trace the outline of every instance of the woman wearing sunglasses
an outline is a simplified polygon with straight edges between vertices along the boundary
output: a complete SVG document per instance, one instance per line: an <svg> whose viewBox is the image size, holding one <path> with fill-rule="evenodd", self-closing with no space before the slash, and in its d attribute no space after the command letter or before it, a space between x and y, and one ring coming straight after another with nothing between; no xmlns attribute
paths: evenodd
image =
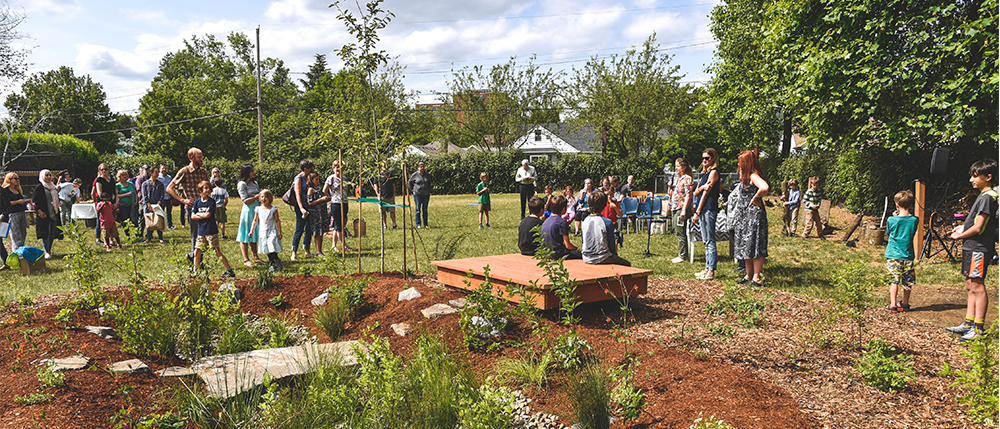
<svg viewBox="0 0 1000 429"><path fill-rule="evenodd" d="M717 170L718 164L717 151L713 148L708 148L703 152L702 161L702 174L699 180L698 187L694 190L693 195L696 199L695 203L696 209L691 218L691 222L695 224L701 224L701 235L705 245L706 259L706 265L704 270L694 275L698 280L713 280L717 264L716 230L716 221L719 211L718 201L721 189L720 175Z"/></svg>
<svg viewBox="0 0 1000 429"><path fill-rule="evenodd" d="M52 259L52 246L55 240L63 238L60 228L62 224L59 212L60 204L54 175L51 171L43 169L39 174L39 181L40 185L35 188L31 200L36 212L36 238L42 240L45 259Z"/></svg>

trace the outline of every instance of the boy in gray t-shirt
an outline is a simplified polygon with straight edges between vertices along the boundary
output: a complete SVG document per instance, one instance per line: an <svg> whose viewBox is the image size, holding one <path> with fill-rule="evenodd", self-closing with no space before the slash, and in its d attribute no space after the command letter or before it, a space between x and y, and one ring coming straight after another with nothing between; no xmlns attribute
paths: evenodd
<svg viewBox="0 0 1000 429"><path fill-rule="evenodd" d="M607 204L607 197L602 191L598 190L589 194L589 209L591 214L582 222L582 259L588 264L611 264L631 266L630 262L615 254L615 238L609 235L611 221L600 215Z"/></svg>
<svg viewBox="0 0 1000 429"><path fill-rule="evenodd" d="M227 191L224 187L226 183L220 179L214 182L214 187L211 193L211 198L215 200L216 206L216 218L218 226L222 239L227 239L225 231L225 226L227 219L226 207L228 203L229 195Z"/></svg>

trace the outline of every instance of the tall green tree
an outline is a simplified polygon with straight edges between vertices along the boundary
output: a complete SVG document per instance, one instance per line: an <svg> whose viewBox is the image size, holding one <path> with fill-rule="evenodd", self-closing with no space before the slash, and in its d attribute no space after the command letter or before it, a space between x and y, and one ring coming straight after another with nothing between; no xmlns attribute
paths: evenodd
<svg viewBox="0 0 1000 429"><path fill-rule="evenodd" d="M308 91L314 88L322 77L333 77L327 65L326 54L315 54L315 59L314 64L310 65L309 70L306 74L306 79L300 79L300 82L306 91Z"/></svg>
<svg viewBox="0 0 1000 429"><path fill-rule="evenodd" d="M559 122L562 71L542 70L536 63L533 55L526 63L519 65L513 56L507 63L492 66L488 69L483 66L466 67L452 72L453 77L449 84L449 93L442 101L447 105L445 112L450 114L447 133L452 141L462 146L479 145L496 148L506 148L529 129L537 125L550 122Z"/></svg>
<svg viewBox="0 0 1000 429"><path fill-rule="evenodd" d="M33 74L21 87L21 93L9 94L5 100L4 105L15 119L19 130L57 134L70 134L89 133L113 129L119 118L110 109L106 103L106 95L101 84L93 81L89 75L76 76L70 67L63 66L57 69ZM115 151L118 137L113 133L80 136L91 142L100 153L111 153Z"/></svg>
<svg viewBox="0 0 1000 429"><path fill-rule="evenodd" d="M252 111L256 105L256 66L252 42L242 33L230 33L227 44L217 40L211 35L186 40L184 49L166 55L161 61L159 71L151 84L151 90L140 99L141 114L136 118L139 126L149 126L140 133L138 149L144 152L164 155L183 163L187 147L200 147L208 158L245 159L256 159L257 147L256 116ZM298 98L298 90L280 59L266 58L261 63L263 104L267 107L265 148L274 139L294 138L297 134L275 124L292 115L277 108L293 107Z"/></svg>
<svg viewBox="0 0 1000 429"><path fill-rule="evenodd" d="M613 55L606 59L594 57L581 69L574 68L572 77L567 87L567 103L576 114L576 118L593 126L606 134L608 143L607 152L620 156L638 155L647 156L654 153L659 143L658 133L670 124L677 123L694 108L693 87L680 84L679 66L671 65L671 56L661 52L654 33L644 43L641 48L628 50L624 55Z"/></svg>

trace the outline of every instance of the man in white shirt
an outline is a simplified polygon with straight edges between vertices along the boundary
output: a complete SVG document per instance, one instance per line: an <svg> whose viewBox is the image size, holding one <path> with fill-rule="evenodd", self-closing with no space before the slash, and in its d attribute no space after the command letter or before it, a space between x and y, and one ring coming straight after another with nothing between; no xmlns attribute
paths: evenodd
<svg viewBox="0 0 1000 429"><path fill-rule="evenodd" d="M63 225L68 225L72 220L70 215L72 205L77 201L80 194L79 188L82 186L82 180L78 178L70 182L63 182L58 185L58 192L61 205L60 214L61 212Z"/></svg>
<svg viewBox="0 0 1000 429"><path fill-rule="evenodd" d="M525 210L527 202L531 197L535 195L535 182L537 179L537 174L534 167L529 165L529 160L526 159L522 161L521 166L516 172L515 179L519 186L521 206L521 219L524 219L525 215Z"/></svg>

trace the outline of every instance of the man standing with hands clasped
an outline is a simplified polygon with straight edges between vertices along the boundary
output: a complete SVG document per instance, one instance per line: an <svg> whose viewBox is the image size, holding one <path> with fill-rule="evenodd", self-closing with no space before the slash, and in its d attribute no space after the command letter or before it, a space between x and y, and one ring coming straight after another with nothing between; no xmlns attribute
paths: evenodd
<svg viewBox="0 0 1000 429"><path fill-rule="evenodd" d="M535 168L529 164L529 159L522 160L521 167L516 171L515 180L519 185L521 207L521 219L525 219L525 210L527 202L531 197L535 196L535 183L537 179L537 174Z"/></svg>

